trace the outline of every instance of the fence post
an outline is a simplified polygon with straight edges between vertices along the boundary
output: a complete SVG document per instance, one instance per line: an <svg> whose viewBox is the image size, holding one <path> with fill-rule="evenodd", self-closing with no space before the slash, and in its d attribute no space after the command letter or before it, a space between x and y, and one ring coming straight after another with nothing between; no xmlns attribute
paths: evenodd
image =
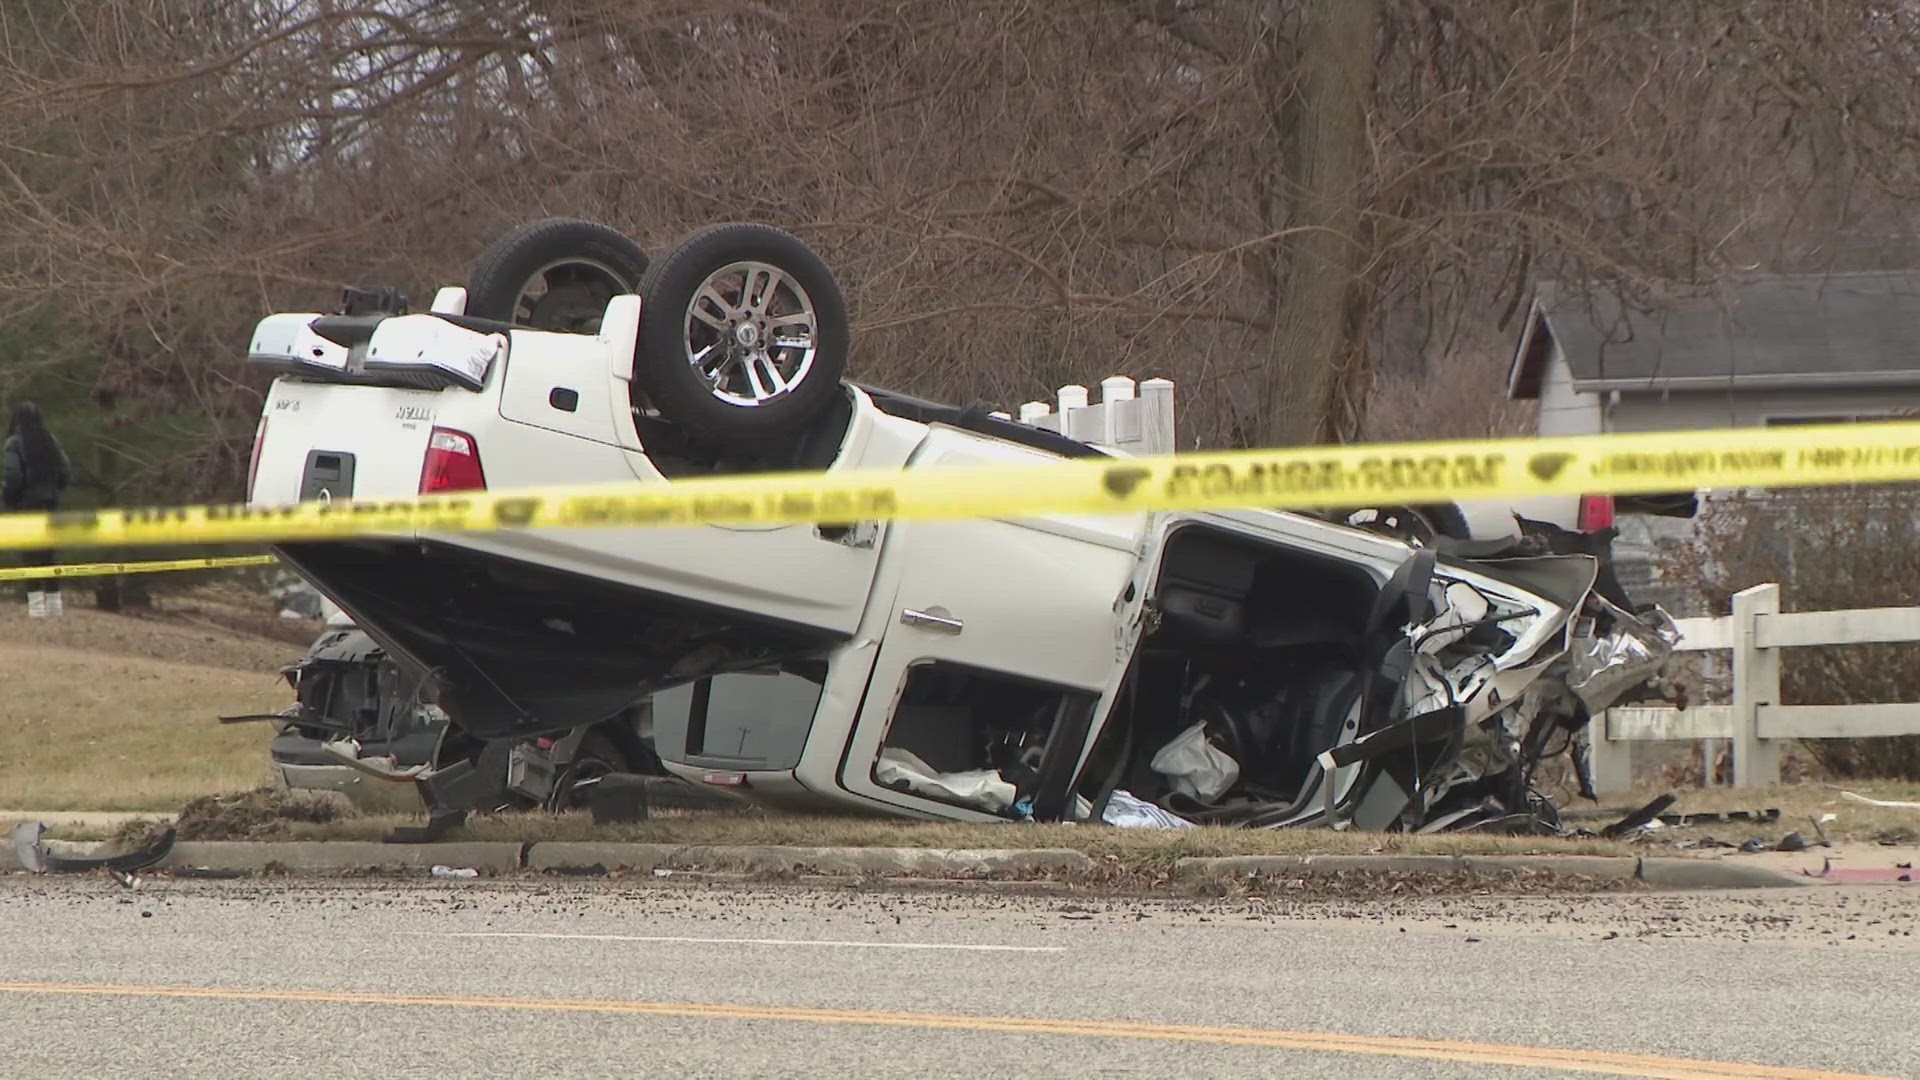
<svg viewBox="0 0 1920 1080"><path fill-rule="evenodd" d="M1779 585L1771 583L1758 585L1735 594L1732 601L1733 633L1732 665L1734 726L1733 751L1733 787L1745 787L1777 784L1780 780L1780 749L1777 743L1757 737L1757 713L1760 706L1778 704L1780 667L1779 650L1757 648L1756 631L1758 616L1780 612Z"/></svg>
<svg viewBox="0 0 1920 1080"><path fill-rule="evenodd" d="M1177 449L1174 424L1174 384L1170 379L1154 378L1139 384L1141 408L1141 451L1147 455L1173 454Z"/></svg>
<svg viewBox="0 0 1920 1080"><path fill-rule="evenodd" d="M1125 376L1112 376L1101 381L1101 401L1104 406L1099 441L1105 445L1115 447L1138 443L1140 430L1135 380Z"/></svg>
<svg viewBox="0 0 1920 1080"><path fill-rule="evenodd" d="M1588 740L1589 760L1595 793L1602 796L1628 793L1633 789L1632 754L1632 743L1627 741L1614 741L1609 737L1608 724L1610 710L1605 710L1590 719L1585 732Z"/></svg>
<svg viewBox="0 0 1920 1080"><path fill-rule="evenodd" d="M1076 384L1059 387L1056 394L1060 433L1072 439L1097 441L1101 434L1095 425L1099 422L1099 417L1090 413L1089 388Z"/></svg>

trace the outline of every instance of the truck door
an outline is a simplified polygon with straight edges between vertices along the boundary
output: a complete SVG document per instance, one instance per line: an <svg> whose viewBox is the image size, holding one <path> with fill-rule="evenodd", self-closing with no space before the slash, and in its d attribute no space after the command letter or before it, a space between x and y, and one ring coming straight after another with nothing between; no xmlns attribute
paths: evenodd
<svg viewBox="0 0 1920 1080"><path fill-rule="evenodd" d="M1057 517L892 524L873 596L883 635L840 778L847 790L896 806L937 816L986 819L1027 816L1036 794L1058 788L1060 799L1125 658L1118 611L1134 570L1144 517ZM1049 455L937 426L909 465L910 469L1057 461ZM1041 816L1050 816L1042 793Z"/></svg>

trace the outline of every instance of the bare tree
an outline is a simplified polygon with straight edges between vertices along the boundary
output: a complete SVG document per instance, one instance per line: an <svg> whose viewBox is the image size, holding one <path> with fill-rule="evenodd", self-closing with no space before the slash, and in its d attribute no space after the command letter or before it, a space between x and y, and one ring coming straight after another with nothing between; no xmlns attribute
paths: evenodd
<svg viewBox="0 0 1920 1080"><path fill-rule="evenodd" d="M250 321L272 308L328 303L341 282L382 281L418 290L463 277L472 255L498 230L540 214L598 217L657 249L700 223L751 217L796 230L829 257L854 301L858 376L922 393L1008 404L1123 370L1182 383L1183 427L1211 446L1346 438L1405 425L1367 422L1368 403L1466 361L1500 364L1496 340L1538 277L1591 281L1648 302L1744 267L1818 257L1814 218L1904 205L1912 186L1912 16L1828 0L1788 8L1770 0L1542 0L1310 0L928 0L905 7L854 1L657 0L21 0L0 11L0 318L51 311L104 358L102 402L225 418L222 444L183 468L204 491L236 478L259 388L235 363ZM1861 178L1842 199L1834 177Z"/></svg>

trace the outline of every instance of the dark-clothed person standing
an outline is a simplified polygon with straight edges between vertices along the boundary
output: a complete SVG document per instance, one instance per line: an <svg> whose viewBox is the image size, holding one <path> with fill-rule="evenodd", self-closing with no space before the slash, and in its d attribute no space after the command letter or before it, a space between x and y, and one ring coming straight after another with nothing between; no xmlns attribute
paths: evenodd
<svg viewBox="0 0 1920 1080"><path fill-rule="evenodd" d="M46 425L36 404L22 401L13 410L11 424L2 449L4 469L0 502L7 512L49 512L56 510L71 480L71 464L64 450ZM59 616L64 611L58 578L31 582L28 595L29 613L32 617ZM53 566L56 552L46 549L26 553L26 563L33 566Z"/></svg>

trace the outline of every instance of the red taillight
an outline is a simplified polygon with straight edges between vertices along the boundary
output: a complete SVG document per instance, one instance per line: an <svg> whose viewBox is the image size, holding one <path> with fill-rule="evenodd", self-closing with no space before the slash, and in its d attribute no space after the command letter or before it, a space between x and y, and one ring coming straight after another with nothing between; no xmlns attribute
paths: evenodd
<svg viewBox="0 0 1920 1080"><path fill-rule="evenodd" d="M255 438L250 458L248 478L246 492L246 500L251 503L256 484L258 471L264 443L267 424L267 419L263 416L257 425Z"/></svg>
<svg viewBox="0 0 1920 1080"><path fill-rule="evenodd" d="M1582 497L1579 504L1577 524L1578 531L1589 533L1599 532L1613 527L1615 519L1615 509L1613 497L1609 495L1588 495Z"/></svg>
<svg viewBox="0 0 1920 1080"><path fill-rule="evenodd" d="M448 492L485 490L487 485L476 442L470 435L450 429L434 428L431 433L419 485L419 495Z"/></svg>

